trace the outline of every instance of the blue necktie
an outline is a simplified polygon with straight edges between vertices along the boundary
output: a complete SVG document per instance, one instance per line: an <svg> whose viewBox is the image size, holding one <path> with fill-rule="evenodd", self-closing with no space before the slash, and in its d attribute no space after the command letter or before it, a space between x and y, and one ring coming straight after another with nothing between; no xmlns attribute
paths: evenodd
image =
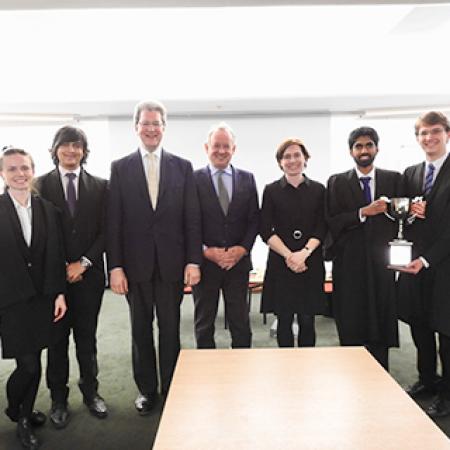
<svg viewBox="0 0 450 450"><path fill-rule="evenodd" d="M371 192L370 187L370 183L371 177L361 177L360 180L363 185L363 192L366 203L366 204L370 204L372 200Z"/></svg>
<svg viewBox="0 0 450 450"><path fill-rule="evenodd" d="M68 179L67 190L67 197L66 199L69 210L72 217L73 217L75 213L76 201L76 192L75 188L74 179L76 178L76 174L74 173L68 173L65 175Z"/></svg>
<svg viewBox="0 0 450 450"><path fill-rule="evenodd" d="M425 178L424 189L424 195L428 195L431 191L433 184L434 173L435 167L431 162L428 166L427 171Z"/></svg>

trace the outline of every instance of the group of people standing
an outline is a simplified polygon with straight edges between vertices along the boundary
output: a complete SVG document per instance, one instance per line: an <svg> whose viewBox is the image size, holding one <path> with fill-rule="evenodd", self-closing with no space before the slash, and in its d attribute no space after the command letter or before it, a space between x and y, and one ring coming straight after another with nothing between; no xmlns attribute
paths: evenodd
<svg viewBox="0 0 450 450"><path fill-rule="evenodd" d="M450 163L446 160L450 126L445 115L433 111L417 119L416 138L426 154L426 162L405 170L405 174L374 168L379 138L374 128L360 127L349 135L349 152L357 167L329 178L327 189L303 173L311 154L298 137L281 142L275 156L283 177L265 187L260 210L254 175L231 164L236 148L235 132L224 122L211 128L204 145L209 164L195 172L190 162L166 151L162 145L167 118L165 106L156 101L145 101L135 107L134 126L140 142L138 150L112 163L110 182L88 174L83 167L90 152L84 131L67 125L55 134L51 150L56 169L34 181L33 158L22 149L7 147L0 156L0 173L7 189L0 197L0 251L9 257L0 259L0 333L4 358L16 358L17 367L7 381L7 415L17 423L17 434L24 448L39 448L34 428L44 423L47 417L33 407L40 379L42 349L48 347L46 378L51 397L50 422L60 430L71 420L68 406L69 338L72 330L80 374L79 386L88 410L98 419L108 417L107 405L99 393L96 336L97 322L105 285L104 254L106 250L110 289L126 296L130 308L133 376L139 392L134 404L139 415L149 415L160 395L167 395L180 347L180 306L186 285L193 289L195 333L197 348L214 348L215 320L222 291L233 348L251 348L252 337L247 300L249 272L252 268L250 253L258 233L270 248L262 293L262 311L277 314L277 339L280 347L294 347L293 321L296 316L299 325L298 346L315 346L314 316L325 312L324 257L333 260L333 309L341 345L363 345L388 370L388 348L398 346L397 317L409 322L418 353L419 380L408 390L411 396L440 393L428 411L432 417L450 414L450 324L444 284L450 257ZM414 243L414 259L398 276L388 268L388 243L396 236L396 225L386 215L386 197L423 197L412 205L413 219L405 231ZM439 332L442 377L438 376L435 332ZM158 352L154 343L153 321L158 317Z"/></svg>

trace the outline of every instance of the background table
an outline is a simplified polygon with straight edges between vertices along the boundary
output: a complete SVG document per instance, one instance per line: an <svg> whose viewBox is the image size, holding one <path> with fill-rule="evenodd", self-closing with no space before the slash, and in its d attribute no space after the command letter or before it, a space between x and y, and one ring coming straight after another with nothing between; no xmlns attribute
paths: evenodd
<svg viewBox="0 0 450 450"><path fill-rule="evenodd" d="M182 350L154 444L154 450L274 449L357 450L431 450L450 449L450 441L365 349L360 347L321 348L299 349Z"/></svg>

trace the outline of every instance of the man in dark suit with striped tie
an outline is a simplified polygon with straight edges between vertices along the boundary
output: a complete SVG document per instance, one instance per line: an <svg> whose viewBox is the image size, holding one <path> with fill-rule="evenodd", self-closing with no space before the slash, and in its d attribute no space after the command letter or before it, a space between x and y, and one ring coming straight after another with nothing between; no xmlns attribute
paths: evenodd
<svg viewBox="0 0 450 450"><path fill-rule="evenodd" d="M230 165L236 147L234 133L227 124L222 123L211 128L205 144L205 148L210 164L204 168L194 172L194 176L200 203L202 226L203 260L201 267L202 278L199 284L193 288L195 307L195 332L198 348L215 348L214 325L217 313L220 290L223 294L226 314L231 334L233 348L251 347L251 333L247 300L249 272L252 268L250 254L259 228L259 212L256 186L253 174Z"/></svg>
<svg viewBox="0 0 450 450"><path fill-rule="evenodd" d="M450 124L446 116L439 112L432 111L420 116L415 125L415 133L418 142L425 154L425 162L406 168L404 175L404 194L411 198L418 196L423 197L423 201L413 204L412 211L416 216L414 223L406 228L406 237L413 242L413 260L407 267L399 280L399 317L410 324L412 336L417 349L417 366L420 379L406 390L414 398L439 394L435 401L428 407L427 412L431 417L440 417L450 415L450 300L448 292L448 282L450 271L450 161L446 147L450 137ZM442 380L437 374L437 358L436 331L439 338L439 351L442 367Z"/></svg>
<svg viewBox="0 0 450 450"><path fill-rule="evenodd" d="M83 130L70 126L66 126L59 129L55 135L50 153L57 168L37 179L37 188L40 195L55 205L60 213L64 242L66 260L67 294L68 313L55 327L54 340L48 351L47 382L51 394L52 406L50 420L57 429L65 428L69 420L68 399L69 363L68 348L71 329L73 333L80 375L79 386L85 403L91 413L98 418L105 418L108 410L103 399L98 393L98 376L96 334L98 317L105 286L104 253L105 249L104 216L106 205L107 181L89 174L83 167L89 153L87 138Z"/></svg>

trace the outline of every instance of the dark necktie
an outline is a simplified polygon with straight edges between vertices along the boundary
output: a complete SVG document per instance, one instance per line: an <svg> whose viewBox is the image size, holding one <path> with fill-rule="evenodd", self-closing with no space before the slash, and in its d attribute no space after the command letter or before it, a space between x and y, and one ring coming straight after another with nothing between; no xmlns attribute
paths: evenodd
<svg viewBox="0 0 450 450"><path fill-rule="evenodd" d="M366 204L370 204L372 200L370 185L370 183L371 177L361 177L360 180L363 186L363 192L366 203Z"/></svg>
<svg viewBox="0 0 450 450"><path fill-rule="evenodd" d="M434 175L435 167L431 162L428 166L427 171L425 178L424 189L424 195L428 195L431 191L433 184L433 179Z"/></svg>
<svg viewBox="0 0 450 450"><path fill-rule="evenodd" d="M66 199L69 210L72 217L73 217L75 213L76 201L76 192L75 188L74 179L76 178L76 174L74 173L68 173L65 175L68 179L67 190L67 197Z"/></svg>
<svg viewBox="0 0 450 450"><path fill-rule="evenodd" d="M229 205L230 201L227 190L224 183L223 179L224 171L219 171L218 174L218 196L220 205L225 215L227 215Z"/></svg>

